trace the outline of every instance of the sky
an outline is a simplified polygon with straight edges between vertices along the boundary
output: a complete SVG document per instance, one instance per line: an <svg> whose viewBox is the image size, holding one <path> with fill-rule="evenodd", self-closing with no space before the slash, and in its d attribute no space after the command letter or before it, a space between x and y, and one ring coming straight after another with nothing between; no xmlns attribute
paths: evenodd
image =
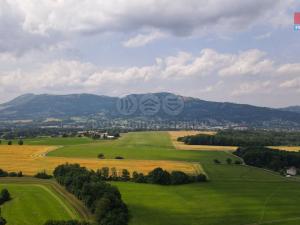
<svg viewBox="0 0 300 225"><path fill-rule="evenodd" d="M208 101L232 102L271 107L282 107L292 105L300 105L300 31L294 31L294 12L300 12L300 1L295 0L141 0L0 0L0 104L20 95L28 93L40 94L44 93L53 94L88 93L113 96L122 96L133 93L171 92L179 95L195 97Z"/></svg>

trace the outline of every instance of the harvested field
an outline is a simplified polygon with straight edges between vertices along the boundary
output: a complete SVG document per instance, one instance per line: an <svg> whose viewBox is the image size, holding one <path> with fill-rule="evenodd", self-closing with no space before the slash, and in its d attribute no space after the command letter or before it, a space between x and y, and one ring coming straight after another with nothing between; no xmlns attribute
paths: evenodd
<svg viewBox="0 0 300 225"><path fill-rule="evenodd" d="M216 132L206 131L170 131L169 134L173 144L176 149L181 150L189 150L208 151L234 151L238 148L234 146L221 146L203 145L187 145L182 142L177 141L177 138L180 137L191 135L202 134L214 135L215 133Z"/></svg>
<svg viewBox="0 0 300 225"><path fill-rule="evenodd" d="M287 151L294 152L299 152L300 150L300 146L271 146L270 148L274 149Z"/></svg>
<svg viewBox="0 0 300 225"><path fill-rule="evenodd" d="M53 169L58 165L66 163L78 163L90 169L96 170L103 167L115 167L119 173L123 169L127 169L131 172L135 171L147 173L157 167L161 167L169 171L176 170L183 171L190 174L202 171L200 164L187 162L168 161L160 160L156 161L152 160L135 160L95 159L66 158L62 157L45 157L46 153L55 149L55 147L39 146L0 146L0 168L9 171L21 171L27 175L33 175L40 171L45 170L49 173L52 173Z"/></svg>

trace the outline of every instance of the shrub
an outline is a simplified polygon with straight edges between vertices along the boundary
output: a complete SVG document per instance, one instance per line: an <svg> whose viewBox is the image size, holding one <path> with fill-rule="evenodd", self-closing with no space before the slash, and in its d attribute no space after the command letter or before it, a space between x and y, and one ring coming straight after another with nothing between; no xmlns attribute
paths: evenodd
<svg viewBox="0 0 300 225"><path fill-rule="evenodd" d="M227 158L226 160L227 164L232 164L232 159L231 158Z"/></svg>
<svg viewBox="0 0 300 225"><path fill-rule="evenodd" d="M18 141L18 145L23 145L24 143L22 139L21 139Z"/></svg>
<svg viewBox="0 0 300 225"><path fill-rule="evenodd" d="M46 171L41 172L37 173L34 177L36 178L43 179L51 179L52 177L52 176L47 174Z"/></svg>
<svg viewBox="0 0 300 225"><path fill-rule="evenodd" d="M124 157L120 156L116 156L115 159L124 159Z"/></svg>
<svg viewBox="0 0 300 225"><path fill-rule="evenodd" d="M7 223L7 222L4 218L0 216L0 225L6 225Z"/></svg>
<svg viewBox="0 0 300 225"><path fill-rule="evenodd" d="M15 172L9 172L8 175L10 177L17 177L18 174Z"/></svg>
<svg viewBox="0 0 300 225"><path fill-rule="evenodd" d="M10 145L12 145L12 141L10 139L7 144Z"/></svg>
<svg viewBox="0 0 300 225"><path fill-rule="evenodd" d="M236 160L234 163L237 165L241 165L243 163L239 160Z"/></svg>
<svg viewBox="0 0 300 225"><path fill-rule="evenodd" d="M11 199L10 194L7 189L3 189L0 193L0 205L1 205L6 202L10 200Z"/></svg>
<svg viewBox="0 0 300 225"><path fill-rule="evenodd" d="M207 176L203 174L198 174L196 177L196 182L206 182L207 180Z"/></svg>
<svg viewBox="0 0 300 225"><path fill-rule="evenodd" d="M214 163L217 164L221 164L221 163L218 159L214 159Z"/></svg>
<svg viewBox="0 0 300 225"><path fill-rule="evenodd" d="M171 183L175 185L181 184L185 184L190 183L190 178L186 173L179 171L173 171L171 174Z"/></svg>
<svg viewBox="0 0 300 225"><path fill-rule="evenodd" d="M7 177L8 176L8 172L1 169L0 170L0 177Z"/></svg>
<svg viewBox="0 0 300 225"><path fill-rule="evenodd" d="M97 157L100 159L104 159L105 157L103 153L99 153Z"/></svg>

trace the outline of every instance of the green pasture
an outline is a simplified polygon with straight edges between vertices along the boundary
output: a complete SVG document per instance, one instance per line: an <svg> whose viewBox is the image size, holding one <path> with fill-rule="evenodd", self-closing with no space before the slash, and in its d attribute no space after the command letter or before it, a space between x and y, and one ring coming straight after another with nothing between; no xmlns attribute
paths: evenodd
<svg viewBox="0 0 300 225"><path fill-rule="evenodd" d="M5 184L0 179L0 189L7 188L12 195L12 199L8 202L1 206L2 216L8 221L8 225L42 225L49 219L65 220L72 219L79 219L79 215L75 212L63 198L55 193L48 187L44 185L32 184L17 184L11 183Z"/></svg>

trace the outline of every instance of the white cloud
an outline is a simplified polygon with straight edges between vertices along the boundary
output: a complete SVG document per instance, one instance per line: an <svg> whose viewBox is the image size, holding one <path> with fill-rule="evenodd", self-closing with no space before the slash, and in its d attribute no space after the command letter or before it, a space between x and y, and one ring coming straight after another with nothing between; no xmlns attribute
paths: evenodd
<svg viewBox="0 0 300 225"><path fill-rule="evenodd" d="M126 47L130 48L139 47L143 46L152 42L156 40L164 38L167 36L166 34L159 31L155 31L147 34L139 34L136 36L124 42L123 41L123 46Z"/></svg>
<svg viewBox="0 0 300 225"><path fill-rule="evenodd" d="M231 76L244 75L248 75L267 74L273 71L273 61L265 58L266 54L266 53L261 51L257 49L253 49L241 53L238 55L232 55L231 58L229 65L220 70L219 73L222 76Z"/></svg>
<svg viewBox="0 0 300 225"><path fill-rule="evenodd" d="M280 85L281 88L290 89L298 91L300 91L300 78L296 78L294 79L285 81L282 83Z"/></svg>
<svg viewBox="0 0 300 225"><path fill-rule="evenodd" d="M266 24L278 25L287 24L288 13L290 8L294 7L294 2L290 0L281 1L267 0L227 0L225 5L223 0L129 0L112 0L108 1L104 0L85 1L67 0L2 0L0 3L0 29L1 33L0 42L0 51L25 51L32 48L42 47L54 44L63 40L68 40L75 37L79 34L87 35L101 33L121 32L129 34L141 32L146 29L151 30L156 30L156 32L147 34L141 34L125 42L125 46L130 47L141 46L162 37L164 32L178 36L189 36L199 33L223 33L244 30L252 26Z"/></svg>

